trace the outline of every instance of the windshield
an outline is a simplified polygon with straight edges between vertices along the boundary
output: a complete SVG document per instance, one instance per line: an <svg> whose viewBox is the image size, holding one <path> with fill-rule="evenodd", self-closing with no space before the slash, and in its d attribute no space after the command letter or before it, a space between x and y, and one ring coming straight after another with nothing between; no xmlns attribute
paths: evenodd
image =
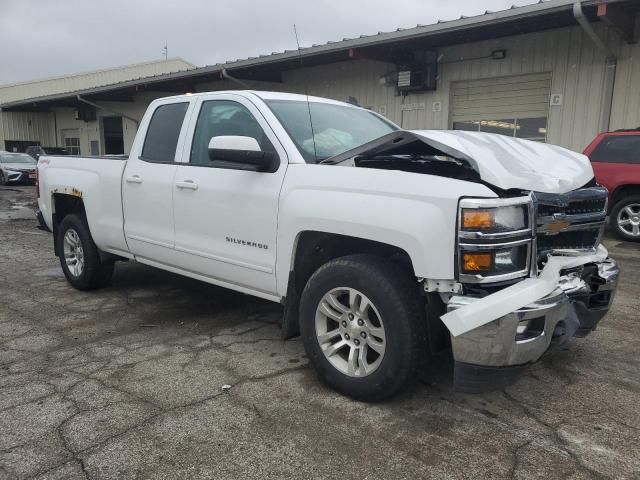
<svg viewBox="0 0 640 480"><path fill-rule="evenodd" d="M33 165L37 163L30 155L24 154L16 153L18 154L0 154L0 163L15 164L29 164Z"/></svg>
<svg viewBox="0 0 640 480"><path fill-rule="evenodd" d="M298 101L294 100L267 100L266 102L294 142L307 163L317 163L327 158L337 155L366 143L398 129L396 126L373 113L364 109L327 103Z"/></svg>

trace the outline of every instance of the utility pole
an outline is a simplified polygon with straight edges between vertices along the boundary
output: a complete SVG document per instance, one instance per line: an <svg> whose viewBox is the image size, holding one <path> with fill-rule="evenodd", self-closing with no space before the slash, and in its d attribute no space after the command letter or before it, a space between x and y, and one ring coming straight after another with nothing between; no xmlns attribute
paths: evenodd
<svg viewBox="0 0 640 480"><path fill-rule="evenodd" d="M163 49L163 54L166 61L168 58L168 44L166 40Z"/></svg>

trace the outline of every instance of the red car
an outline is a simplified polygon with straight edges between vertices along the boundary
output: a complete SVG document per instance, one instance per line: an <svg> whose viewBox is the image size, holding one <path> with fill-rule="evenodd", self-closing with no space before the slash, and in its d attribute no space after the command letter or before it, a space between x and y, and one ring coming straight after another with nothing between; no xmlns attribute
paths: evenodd
<svg viewBox="0 0 640 480"><path fill-rule="evenodd" d="M634 241L640 241L640 128L633 130L622 130L599 134L583 152L591 159L597 183L606 187L609 191L609 226L619 236L624 239Z"/></svg>

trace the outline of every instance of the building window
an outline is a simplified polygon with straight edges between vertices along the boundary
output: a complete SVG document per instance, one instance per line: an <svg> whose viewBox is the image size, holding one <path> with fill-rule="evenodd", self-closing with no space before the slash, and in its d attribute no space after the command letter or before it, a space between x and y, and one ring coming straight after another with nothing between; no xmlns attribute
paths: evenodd
<svg viewBox="0 0 640 480"><path fill-rule="evenodd" d="M64 140L65 146L69 152L70 155L80 155L80 139L77 137L65 137Z"/></svg>
<svg viewBox="0 0 640 480"><path fill-rule="evenodd" d="M453 130L475 131L500 134L534 141L545 142L547 131L547 119L542 116L537 118L506 119L494 120L480 120L458 121L453 123Z"/></svg>

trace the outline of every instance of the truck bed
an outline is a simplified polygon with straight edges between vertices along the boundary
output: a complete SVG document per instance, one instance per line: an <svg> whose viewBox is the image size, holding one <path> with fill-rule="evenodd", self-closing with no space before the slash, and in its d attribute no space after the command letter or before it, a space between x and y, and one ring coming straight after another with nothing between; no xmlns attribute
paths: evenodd
<svg viewBox="0 0 640 480"><path fill-rule="evenodd" d="M40 195L39 206L46 224L51 228L53 211L52 202L54 195L68 195L82 198L89 227L98 247L102 250L113 253L121 253L127 251L123 228L123 219L121 185L122 177L127 160L127 156L55 156L43 155L38 159L39 191ZM43 192L52 192L44 196Z"/></svg>

